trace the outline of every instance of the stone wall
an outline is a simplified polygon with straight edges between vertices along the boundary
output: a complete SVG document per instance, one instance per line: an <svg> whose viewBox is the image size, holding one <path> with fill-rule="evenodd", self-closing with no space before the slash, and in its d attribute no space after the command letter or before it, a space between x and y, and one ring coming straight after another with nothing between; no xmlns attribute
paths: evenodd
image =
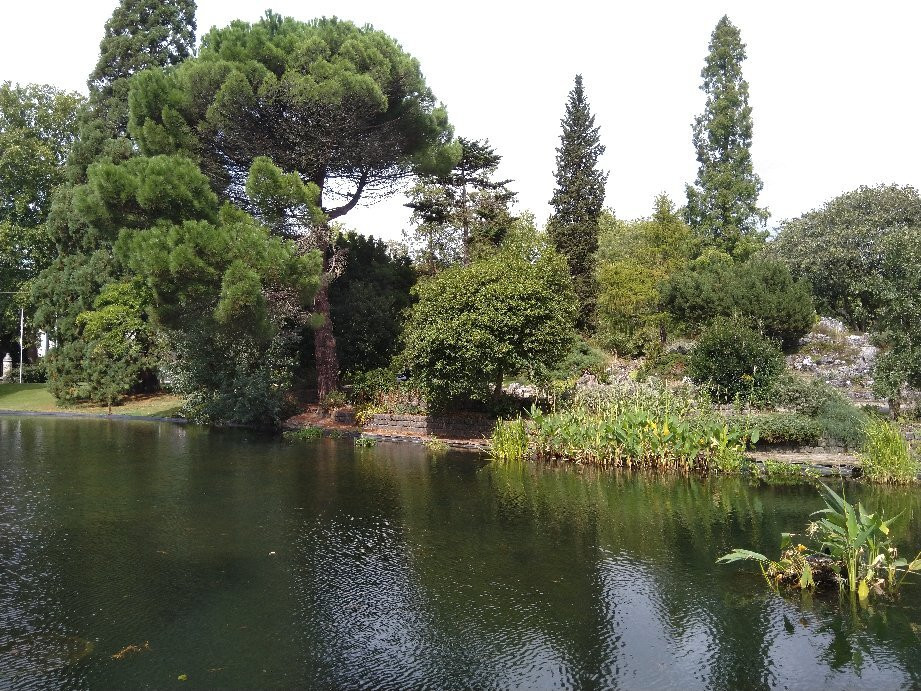
<svg viewBox="0 0 921 691"><path fill-rule="evenodd" d="M483 415L469 414L459 414L440 416L412 415L408 414L378 414L371 417L365 425L365 430L397 435L420 436L422 435L448 439L482 439L491 437L495 424L495 419Z"/></svg>

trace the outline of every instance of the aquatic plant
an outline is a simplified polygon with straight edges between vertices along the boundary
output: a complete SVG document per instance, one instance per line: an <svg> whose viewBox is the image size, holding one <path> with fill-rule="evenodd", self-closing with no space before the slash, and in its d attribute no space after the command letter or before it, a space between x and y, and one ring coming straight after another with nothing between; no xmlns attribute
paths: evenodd
<svg viewBox="0 0 921 691"><path fill-rule="evenodd" d="M371 437L359 436L354 439L354 446L357 448L367 448L376 446L377 440Z"/></svg>
<svg viewBox="0 0 921 691"><path fill-rule="evenodd" d="M282 436L284 440L290 442L312 440L322 438L324 433L323 428L312 426L294 430L286 430Z"/></svg>
<svg viewBox="0 0 921 691"><path fill-rule="evenodd" d="M921 471L921 464L913 456L908 441L896 424L874 416L864 427L864 444L860 455L863 475L873 481L898 484L905 484L916 482Z"/></svg>
<svg viewBox="0 0 921 691"><path fill-rule="evenodd" d="M442 454L447 452L449 448L448 444L442 440L435 437L431 437L424 442L424 446L433 454Z"/></svg>
<svg viewBox="0 0 921 691"><path fill-rule="evenodd" d="M796 484L817 479L820 475L819 471L805 464L773 459L765 459L760 468L754 468L755 475L761 480L769 484Z"/></svg>
<svg viewBox="0 0 921 691"><path fill-rule="evenodd" d="M819 490L826 507L814 513L816 519L808 525L805 533L813 548L801 543L793 545L794 533L782 533L780 558L776 561L752 550L736 549L718 559L716 563L729 563L745 560L757 561L766 580L773 589L782 584L807 589L814 589L825 583L836 583L841 589L856 594L863 600L868 596L871 588L880 593L886 588L895 592L909 573L921 571L921 553L910 562L898 556L898 551L889 538L891 525L901 514L886 520L882 514L868 513L859 501L855 507L824 483L819 483Z"/></svg>
<svg viewBox="0 0 921 691"><path fill-rule="evenodd" d="M528 435L525 421L520 417L513 420L498 420L492 434L490 448L492 459L501 463L514 464L522 463L528 455Z"/></svg>
<svg viewBox="0 0 921 691"><path fill-rule="evenodd" d="M718 415L691 413L684 409L671 410L667 398L662 405L648 405L646 401L619 401L607 407L593 411L585 407L574 407L546 414L534 408L531 415L535 456L539 458L567 460L582 463L613 467L642 467L737 472L742 466L747 442L757 440L757 433L732 424Z"/></svg>

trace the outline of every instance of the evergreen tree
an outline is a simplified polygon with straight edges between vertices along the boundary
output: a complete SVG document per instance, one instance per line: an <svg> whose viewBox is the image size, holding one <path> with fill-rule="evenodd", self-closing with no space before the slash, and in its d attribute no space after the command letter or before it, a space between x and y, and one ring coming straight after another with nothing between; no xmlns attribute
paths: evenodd
<svg viewBox="0 0 921 691"><path fill-rule="evenodd" d="M705 242L734 256L746 257L766 238L761 229L768 215L767 211L757 206L758 195L762 187L761 179L754 172L750 150L752 142L752 110L748 102L750 88L742 76L742 63L747 55L739 31L726 16L722 16L712 35L707 58L701 74L703 81L701 88L707 95L704 112L696 118L693 128L693 142L700 168L694 186L687 186L687 221Z"/></svg>
<svg viewBox="0 0 921 691"><path fill-rule="evenodd" d="M465 264L469 263L471 252L478 245L498 245L514 220L509 208L517 195L506 187L511 180L492 180L502 158L487 141L458 138L454 144L461 150L459 160L447 173L425 176L412 188L407 206L412 209L416 228L406 237L429 274L460 259Z"/></svg>
<svg viewBox="0 0 921 691"><path fill-rule="evenodd" d="M599 131L586 98L581 75L576 75L574 88L569 93L562 125L561 143L557 149L555 178L556 186L550 203L554 209L548 224L548 232L557 250L567 258L575 289L580 302L579 327L584 330L592 325L596 296L594 254L598 246L599 220L603 208L607 173L598 168L598 161L606 149L600 142Z"/></svg>
<svg viewBox="0 0 921 691"><path fill-rule="evenodd" d="M182 150L192 153L223 197L253 211L279 235L297 240L304 251L319 250L323 257L323 276L314 303L315 324L314 335L318 395L322 398L338 388L339 367L329 297L329 285L343 271L345 256L334 247L336 234L331 222L347 214L360 202L390 194L412 174L450 168L456 160L446 115L426 84L418 62L385 33L333 18L304 23L269 12L255 25L238 21L223 29L213 29L204 38L199 56L169 73L147 71L132 82L130 132L146 155Z"/></svg>
<svg viewBox="0 0 921 691"><path fill-rule="evenodd" d="M195 0L122 0L106 23L98 61L88 80L89 104L81 118L80 135L69 162L70 176L76 182L84 182L87 165L102 157L112 160L121 160L133 154L133 148L126 139L129 117L128 97L131 77L144 69L173 67L193 54L196 34Z"/></svg>
<svg viewBox="0 0 921 691"><path fill-rule="evenodd" d="M173 194L184 187L176 184L186 171L183 162L158 163L163 179L151 174L150 162L137 158L137 146L127 138L129 82L141 70L173 66L191 53L195 37L194 0L122 0L106 24L97 65L88 79L90 99L79 115L77 137L71 146L66 167L67 182L56 189L46 224L48 239L54 243L58 257L34 279L29 290L35 312L35 324L53 335L58 346L48 360L54 388L66 398L93 398L100 393L92 388L104 382L110 395L113 383L125 384L123 373L140 370L132 365L121 370L116 378L98 370L92 371L89 353L100 350L81 326L77 316L91 310L108 285L133 278L113 254L113 245L122 227L145 227L159 221L166 206L186 215L189 200ZM125 181L143 180L133 191L124 188ZM150 185L157 179L166 180L161 189ZM89 387L69 386L66 382L89 383ZM204 190L211 194L206 181Z"/></svg>

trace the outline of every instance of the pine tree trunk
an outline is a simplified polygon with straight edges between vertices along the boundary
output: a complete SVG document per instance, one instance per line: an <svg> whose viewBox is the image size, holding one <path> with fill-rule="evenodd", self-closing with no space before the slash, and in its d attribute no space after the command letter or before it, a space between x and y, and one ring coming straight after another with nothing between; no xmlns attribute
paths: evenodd
<svg viewBox="0 0 921 691"><path fill-rule="evenodd" d="M323 324L315 329L314 333L318 396L321 401L329 394L338 390L338 371L339 367L336 349L336 345L330 313L328 278L326 274L327 265L324 261L324 275L315 299L314 308L315 313L323 316Z"/></svg>

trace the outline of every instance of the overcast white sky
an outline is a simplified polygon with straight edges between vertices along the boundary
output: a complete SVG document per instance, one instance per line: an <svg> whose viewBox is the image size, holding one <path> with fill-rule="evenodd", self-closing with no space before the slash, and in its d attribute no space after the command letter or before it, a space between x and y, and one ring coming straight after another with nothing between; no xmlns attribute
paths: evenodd
<svg viewBox="0 0 921 691"><path fill-rule="evenodd" d="M606 201L622 219L648 215L654 195L664 190L682 204L685 183L694 180L696 164L691 143L691 122L704 105L699 76L713 27L724 12L740 28L749 54L743 70L750 85L754 122L754 163L765 184L760 202L772 211L770 225L818 206L835 195L863 184L896 182L921 187L921 97L919 89L921 2L780 1L766 2L686 1L523 3L474 0L453 3L352 0L263 0L198 0L198 35L235 18L256 21L267 7L300 19L335 15L387 31L418 59L436 96L445 103L458 135L489 139L504 158L500 175L514 179L520 208L534 211L541 220L548 216L560 116L575 74L581 71L606 151L602 164L610 172ZM0 80L46 83L86 93L85 78L95 64L104 24L118 0L0 0ZM395 240L408 222L409 212L396 199L351 212L344 221L361 232Z"/></svg>

